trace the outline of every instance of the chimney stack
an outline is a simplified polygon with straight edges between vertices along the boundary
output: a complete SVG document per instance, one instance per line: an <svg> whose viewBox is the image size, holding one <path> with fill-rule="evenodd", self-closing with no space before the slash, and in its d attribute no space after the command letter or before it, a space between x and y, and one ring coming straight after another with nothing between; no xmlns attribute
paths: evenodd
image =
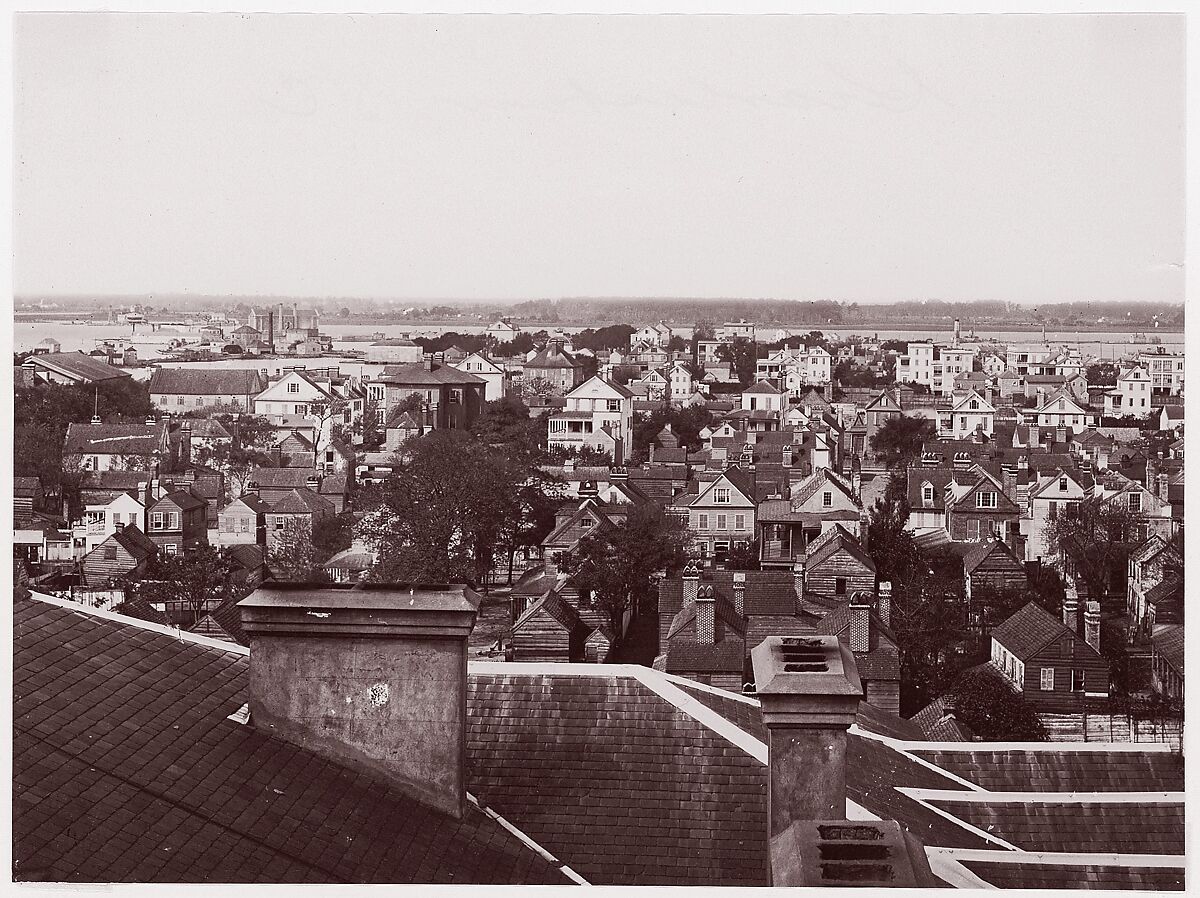
<svg viewBox="0 0 1200 898"><path fill-rule="evenodd" d="M1079 629L1078 600L1076 589L1072 586L1068 585L1065 590L1065 596L1063 602L1063 624L1074 633L1078 635Z"/></svg>
<svg viewBox="0 0 1200 898"><path fill-rule="evenodd" d="M1157 475L1157 482L1155 486L1151 488L1162 502L1169 502L1169 476L1163 472Z"/></svg>
<svg viewBox="0 0 1200 898"><path fill-rule="evenodd" d="M732 589L733 593L733 602L734 608L738 615L744 617L746 613L745 605L746 576L745 572L734 572Z"/></svg>
<svg viewBox="0 0 1200 898"><path fill-rule="evenodd" d="M890 627L890 616L892 593L892 583L889 581L883 581L878 584L877 613L882 625L886 627Z"/></svg>
<svg viewBox="0 0 1200 898"><path fill-rule="evenodd" d="M685 606L690 602L694 602L698 596L700 574L698 566L694 560L689 560L685 566L682 573L683 588L682 605Z"/></svg>
<svg viewBox="0 0 1200 898"><path fill-rule="evenodd" d="M351 766L382 776L410 796L460 818L465 804L467 640L475 622L480 597L462 585L364 585L315 588L306 584L276 584L259 589L239 603L243 628L250 637L249 707L253 727Z"/></svg>
<svg viewBox="0 0 1200 898"><path fill-rule="evenodd" d="M1151 492L1155 492L1158 480L1158 472L1159 468L1158 461L1157 452L1153 450L1148 450L1144 480L1145 487Z"/></svg>
<svg viewBox="0 0 1200 898"><path fill-rule="evenodd" d="M1098 652L1100 651L1100 602L1091 599L1087 604L1084 616L1084 638L1088 645Z"/></svg>
<svg viewBox="0 0 1200 898"><path fill-rule="evenodd" d="M864 653L870 651L870 618L871 602L870 595L864 591L857 591L851 595L849 606L850 620L849 647L851 652Z"/></svg>
<svg viewBox="0 0 1200 898"><path fill-rule="evenodd" d="M796 593L797 603L797 608L802 608L802 601L804 593L806 566L806 556L802 554L793 558L793 568L794 588Z"/></svg>
<svg viewBox="0 0 1200 898"><path fill-rule="evenodd" d="M712 645L715 641L715 595L712 586L706 585L699 588L695 601L695 637L697 644Z"/></svg>
<svg viewBox="0 0 1200 898"><path fill-rule="evenodd" d="M751 658L757 696L768 733L768 839L776 837L797 821L846 820L846 731L854 722L863 692L852 653L834 636L794 637L770 636L751 651Z"/></svg>

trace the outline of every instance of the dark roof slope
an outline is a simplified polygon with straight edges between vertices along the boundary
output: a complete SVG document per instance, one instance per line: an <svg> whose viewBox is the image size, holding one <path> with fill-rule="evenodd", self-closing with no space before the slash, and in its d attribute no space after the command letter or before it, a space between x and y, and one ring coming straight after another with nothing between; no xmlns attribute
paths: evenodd
<svg viewBox="0 0 1200 898"><path fill-rule="evenodd" d="M89 382L101 381L130 376L128 372L78 351L50 353L32 356L25 364L29 367L42 366Z"/></svg>
<svg viewBox="0 0 1200 898"><path fill-rule="evenodd" d="M156 368L149 381L149 393L154 394L210 395L247 395L260 393L267 387L259 371L252 369L207 368Z"/></svg>
<svg viewBox="0 0 1200 898"><path fill-rule="evenodd" d="M483 812L470 807L457 821L396 792L385 783L226 718L243 703L248 663L243 654L138 629L36 601L22 600L15 603L14 758L14 867L17 880L100 882L219 882L566 883L564 876Z"/></svg>
<svg viewBox="0 0 1200 898"><path fill-rule="evenodd" d="M269 510L269 514L324 514L333 515L334 507L330 501L307 488L302 487L293 489L277 501Z"/></svg>
<svg viewBox="0 0 1200 898"><path fill-rule="evenodd" d="M1025 660L1035 655L1051 642L1066 636L1076 636L1063 622L1052 616L1039 605L1034 602L1030 602L1006 620L992 629L992 637L1019 659ZM1083 646L1083 639L1077 641Z"/></svg>
<svg viewBox="0 0 1200 898"><path fill-rule="evenodd" d="M1051 745L1036 749L999 749L983 743L978 748L912 747L911 751L942 768L971 781L990 791L1121 792L1183 791L1184 758L1174 752L1153 750L1109 751L1099 744L1092 750L1057 750Z"/></svg>

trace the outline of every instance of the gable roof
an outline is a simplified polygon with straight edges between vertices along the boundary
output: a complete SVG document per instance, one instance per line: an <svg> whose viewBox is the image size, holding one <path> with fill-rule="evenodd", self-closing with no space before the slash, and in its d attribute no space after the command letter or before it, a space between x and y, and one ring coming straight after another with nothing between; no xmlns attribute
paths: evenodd
<svg viewBox="0 0 1200 898"><path fill-rule="evenodd" d="M876 565L855 537L839 524L835 524L823 532L808 546L806 565L810 568L825 561L840 550L844 550L861 563L872 571L876 571Z"/></svg>
<svg viewBox="0 0 1200 898"><path fill-rule="evenodd" d="M164 421L148 424L143 421L120 423L69 423L64 443L64 455L79 454L151 456L163 451L168 426ZM153 475L142 472L143 479L147 479Z"/></svg>
<svg viewBox="0 0 1200 898"><path fill-rule="evenodd" d="M315 514L330 515L334 514L334 506L329 500L305 487L299 487L291 490L270 507L268 514Z"/></svg>
<svg viewBox="0 0 1200 898"><path fill-rule="evenodd" d="M1031 601L1007 619L992 629L991 636L1020 660L1026 660L1035 656L1044 648L1059 639L1070 636L1077 641L1076 650L1092 650L1078 634L1071 631L1062 621L1051 615L1035 602Z"/></svg>
<svg viewBox="0 0 1200 898"><path fill-rule="evenodd" d="M211 368L156 368L150 377L149 392L153 395L171 394L194 395L248 395L261 393L267 386L258 370L248 369Z"/></svg>
<svg viewBox="0 0 1200 898"><path fill-rule="evenodd" d="M177 489L167 493L151 504L151 510L166 502L173 504L183 511L187 511L203 507L207 504L203 499L199 498L186 489Z"/></svg>
<svg viewBox="0 0 1200 898"><path fill-rule="evenodd" d="M1015 556L1007 544L997 538L974 545L963 558L964 571L968 574L972 573L987 559L996 551L1006 556L1023 570L1024 566Z"/></svg>
<svg viewBox="0 0 1200 898"><path fill-rule="evenodd" d="M134 558L140 561L150 557L157 553L157 546L136 525L127 525L122 529L115 532L97 547L97 551L109 541L117 543Z"/></svg>
<svg viewBox="0 0 1200 898"><path fill-rule="evenodd" d="M32 356L23 363L23 367L30 368L43 367L53 372L85 382L96 382L131 376L128 372L78 351L48 353Z"/></svg>
<svg viewBox="0 0 1200 898"><path fill-rule="evenodd" d="M792 506L796 507L806 502L829 484L851 501L856 508L861 508L861 500L854 495L852 488L828 468L819 468L806 479L792 488L791 501Z"/></svg>
<svg viewBox="0 0 1200 898"><path fill-rule="evenodd" d="M869 680L899 680L900 674L899 652L893 636L873 608L868 612L869 624L868 651L854 653L860 677ZM814 632L819 635L841 636L851 628L854 612L848 599L830 611L817 623Z"/></svg>
<svg viewBox="0 0 1200 898"><path fill-rule="evenodd" d="M485 379L445 364L433 363L427 369L424 362L413 362L404 364L386 365L382 373L374 379L378 382L393 384L403 388L407 386L450 385L483 385L487 383Z"/></svg>

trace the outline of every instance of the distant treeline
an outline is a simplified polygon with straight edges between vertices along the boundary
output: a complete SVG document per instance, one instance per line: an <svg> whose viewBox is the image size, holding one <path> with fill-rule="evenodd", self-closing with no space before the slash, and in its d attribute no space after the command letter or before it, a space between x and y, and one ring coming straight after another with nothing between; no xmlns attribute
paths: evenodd
<svg viewBox="0 0 1200 898"><path fill-rule="evenodd" d="M1119 329L1183 328L1184 305L1161 302L1065 302L1034 306L1002 301L905 301L887 304L834 301L806 301L767 299L626 298L584 297L532 300L510 304L493 301L447 300L403 300L299 297L159 296L148 298L107 296L103 297L46 297L56 307L40 309L42 317L75 309L99 314L140 303L148 314L203 310L243 315L252 307L282 302L321 310L323 321L395 323L441 320L485 325L503 316L522 324L595 326L663 320L676 325L691 325L699 318L720 322L745 318L763 326L804 327L868 325L945 326L958 316L965 327L988 328L1048 325L1058 328L1109 327ZM39 310L20 309L39 297L17 297L18 317L37 315Z"/></svg>

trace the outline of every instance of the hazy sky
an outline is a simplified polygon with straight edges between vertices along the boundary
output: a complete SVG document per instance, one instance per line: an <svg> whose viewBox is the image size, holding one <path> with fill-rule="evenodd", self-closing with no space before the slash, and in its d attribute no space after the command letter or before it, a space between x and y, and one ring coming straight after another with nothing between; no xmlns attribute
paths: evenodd
<svg viewBox="0 0 1200 898"><path fill-rule="evenodd" d="M414 297L703 296L820 299L1182 300L1184 245L1184 20L1182 16L458 17L37 14L17 16L15 36L15 286L17 293L212 293Z"/></svg>

